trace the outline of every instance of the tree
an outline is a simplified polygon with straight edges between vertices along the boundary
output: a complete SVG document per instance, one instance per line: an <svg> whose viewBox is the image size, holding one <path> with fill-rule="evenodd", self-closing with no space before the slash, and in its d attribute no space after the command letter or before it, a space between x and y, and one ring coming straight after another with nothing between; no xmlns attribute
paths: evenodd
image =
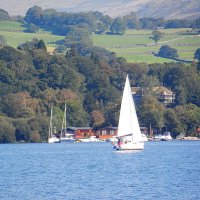
<svg viewBox="0 0 200 200"><path fill-rule="evenodd" d="M102 125L105 121L105 119L102 112L98 110L93 110L91 113L91 122L94 127Z"/></svg>
<svg viewBox="0 0 200 200"><path fill-rule="evenodd" d="M25 17L25 21L29 23L34 23L32 24L39 25L43 23L43 22L42 18L43 14L42 8L37 6L34 6L30 8L27 12Z"/></svg>
<svg viewBox="0 0 200 200"><path fill-rule="evenodd" d="M200 31L200 17L199 17L194 21L193 25L193 29L197 29L199 33Z"/></svg>
<svg viewBox="0 0 200 200"><path fill-rule="evenodd" d="M139 119L148 126L151 124L152 126L153 127L158 129L158 132L163 127L164 123L164 110L165 110L164 106L160 103L159 103L155 97L151 96L143 96L142 102L140 106L139 113L138 111L139 117Z"/></svg>
<svg viewBox="0 0 200 200"><path fill-rule="evenodd" d="M111 26L110 25L110 30L112 34L123 35L125 32L126 28L126 24L124 20L118 17L119 18L114 19L114 20Z"/></svg>
<svg viewBox="0 0 200 200"><path fill-rule="evenodd" d="M4 36L2 35L0 35L0 48L6 46L6 40Z"/></svg>
<svg viewBox="0 0 200 200"><path fill-rule="evenodd" d="M10 143L15 142L16 138L15 140L15 130L12 124L12 123L9 122L8 119L5 118L5 119L1 117L0 120L0 143Z"/></svg>
<svg viewBox="0 0 200 200"><path fill-rule="evenodd" d="M96 28L96 30L97 28L96 33L101 34L103 34L106 30L106 25L105 24L101 22L97 22Z"/></svg>
<svg viewBox="0 0 200 200"><path fill-rule="evenodd" d="M26 32L33 33L39 32L37 31L39 30L38 26L34 25L36 24L31 23L27 25L27 26Z"/></svg>
<svg viewBox="0 0 200 200"><path fill-rule="evenodd" d="M137 17L135 13L131 12L133 13L128 14L130 15L125 15L123 18L123 19L126 23L128 28L133 29L140 29L141 27L141 23Z"/></svg>
<svg viewBox="0 0 200 200"><path fill-rule="evenodd" d="M171 132L171 134L174 138L181 133L185 131L184 130L183 127L182 127L179 119L176 114L176 112L172 109L169 108L168 110L167 108L164 114L164 118L165 122L164 123L167 129L167 130Z"/></svg>
<svg viewBox="0 0 200 200"><path fill-rule="evenodd" d="M10 16L9 16L8 12L4 11L6 10L0 9L0 21L9 21L10 20Z"/></svg>
<svg viewBox="0 0 200 200"><path fill-rule="evenodd" d="M35 143L42 141L41 140L40 134L37 132L32 132L30 136L30 142Z"/></svg>
<svg viewBox="0 0 200 200"><path fill-rule="evenodd" d="M150 37L149 38L155 41L156 45L158 41L163 37L163 33L157 30L155 30L152 32L152 36Z"/></svg>
<svg viewBox="0 0 200 200"><path fill-rule="evenodd" d="M197 59L200 63L200 48L199 48L195 51L194 55L194 59Z"/></svg>
<svg viewBox="0 0 200 200"><path fill-rule="evenodd" d="M164 46L161 46L160 50L159 48L158 56L166 58L178 58L179 57L178 53L176 49L172 48L171 47L167 45L162 45Z"/></svg>

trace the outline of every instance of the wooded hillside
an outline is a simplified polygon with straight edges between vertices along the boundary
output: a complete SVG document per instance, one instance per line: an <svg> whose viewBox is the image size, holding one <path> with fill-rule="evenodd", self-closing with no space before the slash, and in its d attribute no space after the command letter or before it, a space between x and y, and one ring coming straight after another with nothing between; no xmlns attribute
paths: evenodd
<svg viewBox="0 0 200 200"><path fill-rule="evenodd" d="M200 124L200 89L199 85L200 79L200 68L199 63L184 64L177 62L158 64L135 63L129 64L123 57L116 57L115 53L106 50L98 47L94 47L90 39L89 34L90 34L87 23L91 23L90 18L87 14L62 14L63 20L67 20L67 27L63 28L65 23L61 23L59 13L54 13L58 17L53 18L57 24L51 25L52 20L48 20L53 16L51 12L44 11L50 14L48 18L44 18L43 11L37 7L33 7L29 12L25 18L29 26L33 21L36 26L49 28L53 31L67 31L65 39L60 42L66 49L60 53L59 50L49 53L43 40L37 39L27 42L19 44L17 48L7 46L5 41L1 37L0 58L0 142L5 143L18 141L31 142L38 142L47 140L50 111L50 107L53 102L54 108L54 119L57 130L61 129L61 125L65 101L67 104L67 126L92 126L95 130L101 127L108 126L117 126L122 90L126 75L129 74L131 86L140 86L143 90L143 94L141 104L137 106L140 124L147 126L151 125L156 131L162 131L163 126L175 136L181 133L188 135L196 135L196 129ZM174 92L176 97L174 103L167 106L163 105L155 96L153 88L161 85L170 89ZM196 58L199 62L199 51L196 51ZM68 20L73 16L75 17L73 22ZM100 14L102 21L106 17Z"/></svg>

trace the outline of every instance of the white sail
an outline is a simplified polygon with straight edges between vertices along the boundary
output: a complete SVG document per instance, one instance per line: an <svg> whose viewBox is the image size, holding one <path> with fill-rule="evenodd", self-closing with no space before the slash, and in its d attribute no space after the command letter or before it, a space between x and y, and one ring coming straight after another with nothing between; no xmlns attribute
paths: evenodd
<svg viewBox="0 0 200 200"><path fill-rule="evenodd" d="M119 121L118 126L118 137L122 137L128 135L129 135L133 138L130 139L135 142L140 141L142 141L142 137L139 125L135 107L131 91L128 75L127 75L124 89L121 106Z"/></svg>

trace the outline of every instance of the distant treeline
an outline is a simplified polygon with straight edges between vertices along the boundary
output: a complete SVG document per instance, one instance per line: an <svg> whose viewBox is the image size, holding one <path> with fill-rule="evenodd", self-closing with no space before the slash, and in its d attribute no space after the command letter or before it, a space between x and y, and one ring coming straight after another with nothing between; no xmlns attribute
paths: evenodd
<svg viewBox="0 0 200 200"><path fill-rule="evenodd" d="M124 34L127 28L130 29L142 29L171 28L189 28L200 29L200 17L196 19L192 20L177 19L165 20L161 18L148 18L144 17L142 18L138 18L135 13L131 13L122 17L112 18L109 16L97 11L92 13L92 11L83 13L84 12L75 13L59 12L53 9L42 10L42 8L38 6L32 6L27 12L25 17L19 16L10 17L8 13L0 8L0 21L5 20L12 20L27 23L27 31L36 32L38 28L42 28L50 30L55 34L62 35L67 35L75 26L80 29L85 29L90 33L94 32L100 34L106 33L109 34Z"/></svg>

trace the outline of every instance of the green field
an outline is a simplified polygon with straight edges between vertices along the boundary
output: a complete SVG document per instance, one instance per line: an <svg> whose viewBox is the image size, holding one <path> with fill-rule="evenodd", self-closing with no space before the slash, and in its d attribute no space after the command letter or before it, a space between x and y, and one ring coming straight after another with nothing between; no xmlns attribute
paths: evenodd
<svg viewBox="0 0 200 200"><path fill-rule="evenodd" d="M179 58L187 60L193 60L194 53L196 49L200 47L200 35L193 35L189 34L190 29L186 29L180 28L182 29L173 29L159 30L164 33L164 37L159 41L157 45L149 38L151 35L152 30L128 30L125 34L121 36L113 35L100 35L92 34L92 38L94 45L106 48L110 51L115 52L118 56L126 58L128 62L141 62L154 63L171 62L171 60L162 58L155 57L152 53L153 52L157 53L162 45L166 44L178 50Z"/></svg>
<svg viewBox="0 0 200 200"><path fill-rule="evenodd" d="M159 41L157 45L149 38L151 35L152 30L129 30L123 35L101 35L93 34L91 37L95 46L97 46L105 48L112 52L116 52L117 56L126 58L128 62L141 62L154 63L171 62L171 60L162 58L155 57L152 53L153 52L157 53L162 45L166 44L178 50L178 52L180 59L193 60L194 53L198 47L200 49L200 35L190 35L189 33L190 29L173 29L159 30L164 33L164 37ZM0 35L4 36L7 42L7 44L13 47L16 47L23 42L30 41L34 38L43 39L46 44L48 51L52 51L56 46L56 41L61 40L65 37L63 36L54 35L49 32L40 29L37 33L28 33L22 32L26 29L21 23L15 22L4 22L0 22Z"/></svg>
<svg viewBox="0 0 200 200"><path fill-rule="evenodd" d="M41 30L40 30L36 33L26 33L22 31L26 29L21 25L23 24L16 22L7 22L3 21L5 22L0 22L0 35L3 35L5 38L9 46L16 47L20 44L27 41L31 41L34 38L43 39L47 47L48 51L52 51L56 46L55 43L56 41L64 39L64 36L61 36L53 35L49 32Z"/></svg>

